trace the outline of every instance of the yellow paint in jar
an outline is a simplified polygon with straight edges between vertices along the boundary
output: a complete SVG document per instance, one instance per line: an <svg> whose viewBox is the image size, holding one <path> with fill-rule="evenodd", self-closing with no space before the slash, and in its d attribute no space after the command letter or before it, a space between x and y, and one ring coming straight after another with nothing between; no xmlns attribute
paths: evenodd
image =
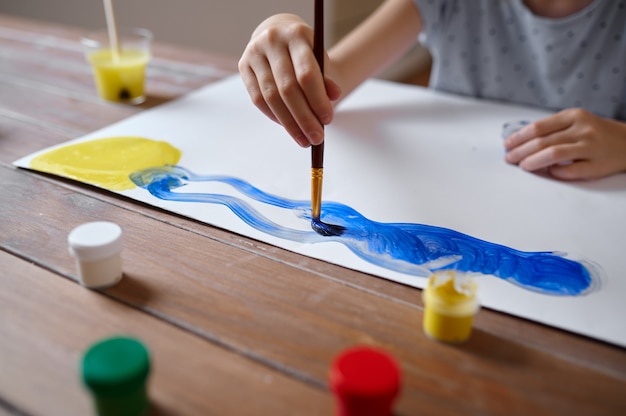
<svg viewBox="0 0 626 416"><path fill-rule="evenodd" d="M30 165L32 169L76 180L98 186L113 191L122 191L132 189L137 186L129 178L131 173L148 168L177 164L182 154L180 150L166 142L140 137L114 137L93 140L66 145L46 152L31 160Z"/></svg>
<svg viewBox="0 0 626 416"><path fill-rule="evenodd" d="M145 69L150 58L149 51L126 49L122 49L115 60L111 49L102 49L89 52L86 57L93 69L95 81L99 96L105 100L117 102L125 102L136 104L143 102L145 99L144 87L145 81Z"/></svg>
<svg viewBox="0 0 626 416"><path fill-rule="evenodd" d="M474 316L480 307L476 295L477 285L471 277L465 276L459 276L453 271L434 273L429 279L427 286L423 292L423 297L425 308L423 322L423 328L427 336L440 341L458 344L466 341L471 335Z"/></svg>

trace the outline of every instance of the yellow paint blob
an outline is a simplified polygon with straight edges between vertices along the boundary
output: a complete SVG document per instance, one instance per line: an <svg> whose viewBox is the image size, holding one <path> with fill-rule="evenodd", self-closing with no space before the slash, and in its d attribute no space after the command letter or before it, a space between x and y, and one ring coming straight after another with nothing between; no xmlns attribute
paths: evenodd
<svg viewBox="0 0 626 416"><path fill-rule="evenodd" d="M429 279L427 287L423 290L423 296L425 307L423 323L423 329L428 336L437 340L450 343L464 343L471 334L474 316L479 308L476 292L476 283L470 277L464 276L460 279L453 271L433 274Z"/></svg>
<svg viewBox="0 0 626 416"><path fill-rule="evenodd" d="M122 191L132 189L137 186L128 178L130 174L136 171L152 167L157 167L177 164L182 154L180 150L165 142L139 137L111 137L72 144L55 149L42 154L33 159L29 164L32 169L65 177L105 188L114 191Z"/></svg>
<svg viewBox="0 0 626 416"><path fill-rule="evenodd" d="M94 72L94 76L99 96L108 101L140 103L144 98L145 69L150 57L148 52L140 50L125 49L120 52L117 60L113 60L113 53L111 49L104 49L88 53L87 59L90 63Z"/></svg>

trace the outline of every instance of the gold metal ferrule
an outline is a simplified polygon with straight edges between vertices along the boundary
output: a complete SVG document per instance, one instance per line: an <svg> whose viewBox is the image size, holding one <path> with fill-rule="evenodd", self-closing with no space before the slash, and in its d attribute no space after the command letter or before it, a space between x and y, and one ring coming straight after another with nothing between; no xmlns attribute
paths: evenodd
<svg viewBox="0 0 626 416"><path fill-rule="evenodd" d="M321 212L322 187L323 177L323 168L311 168L311 197L312 219L319 219Z"/></svg>

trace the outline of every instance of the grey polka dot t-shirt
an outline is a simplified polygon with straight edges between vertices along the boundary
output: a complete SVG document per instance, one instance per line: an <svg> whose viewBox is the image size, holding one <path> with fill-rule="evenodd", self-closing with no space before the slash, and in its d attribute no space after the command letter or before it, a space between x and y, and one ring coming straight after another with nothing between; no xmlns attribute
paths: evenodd
<svg viewBox="0 0 626 416"><path fill-rule="evenodd" d="M422 16L423 30L419 39L431 52L433 59L430 86L439 90L478 97L505 101L557 110L574 107L581 107L603 117L626 120L626 0L596 0L578 13L562 18L554 19L535 15L519 0L414 0Z"/></svg>

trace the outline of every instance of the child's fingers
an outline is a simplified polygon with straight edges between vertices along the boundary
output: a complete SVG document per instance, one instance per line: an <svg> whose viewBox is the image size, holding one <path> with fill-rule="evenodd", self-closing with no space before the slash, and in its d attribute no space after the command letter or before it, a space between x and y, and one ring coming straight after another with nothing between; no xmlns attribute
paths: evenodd
<svg viewBox="0 0 626 416"><path fill-rule="evenodd" d="M249 94L254 104L269 118L282 125L291 137L302 147L306 147L311 144L305 132L301 128L284 102L269 65L269 63L257 62L247 69L240 70Z"/></svg>
<svg viewBox="0 0 626 416"><path fill-rule="evenodd" d="M325 80L316 61L312 51L309 45L300 42L290 45L290 54L292 58L295 76L307 102L314 114L321 124L329 124L333 117L333 107L326 89Z"/></svg>
<svg viewBox="0 0 626 416"><path fill-rule="evenodd" d="M550 167L549 170L550 174L556 178L564 180L581 180L592 179L600 176L605 173L596 172L593 162L587 160L582 160L564 165L555 165Z"/></svg>
<svg viewBox="0 0 626 416"><path fill-rule="evenodd" d="M564 130L572 126L574 120L570 111L565 110L540 120L536 121L525 126L505 139L504 145L507 150L510 150L530 140L540 137L549 135L556 132Z"/></svg>
<svg viewBox="0 0 626 416"><path fill-rule="evenodd" d="M301 146L305 147L310 145L311 141L318 142L322 141L321 132L321 126L311 111L297 83L286 47L273 47L254 53L249 53L240 64L240 71L249 94L254 104L267 116L283 126L291 137Z"/></svg>
<svg viewBox="0 0 626 416"><path fill-rule="evenodd" d="M544 167L554 163L560 163L564 161L566 157L571 157L568 151L564 153L560 145L569 144L575 141L573 137L566 131L559 131L542 137L535 137L521 143L506 153L505 160L509 163L514 164L518 164L526 170L534 170L539 168L529 168L527 159L536 154L542 152L542 160L546 160L547 165L541 166ZM548 163L547 158L552 158L553 163Z"/></svg>
<svg viewBox="0 0 626 416"><path fill-rule="evenodd" d="M301 145L302 134L312 144L319 144L323 139L323 127L311 107L299 80L292 60L292 56L287 49L268 51L268 61L271 68L272 81L268 83L267 87L262 89L265 100L272 111L287 130ZM321 78L318 67L316 75Z"/></svg>
<svg viewBox="0 0 626 416"><path fill-rule="evenodd" d="M329 78L325 78L326 91L327 91L328 96L331 101L336 101L340 99L341 97L342 92L340 87L333 80Z"/></svg>
<svg viewBox="0 0 626 416"><path fill-rule="evenodd" d="M529 171L534 171L557 165L564 165L569 164L583 157L581 147L578 143L565 143L563 144L558 144L542 148L540 150L533 152L519 161L518 165L523 169Z"/></svg>
<svg viewBox="0 0 626 416"><path fill-rule="evenodd" d="M240 73L245 86L251 99L256 107L264 113L267 117L276 122L280 123L267 104L262 93L256 76L250 67L245 67L240 67Z"/></svg>

